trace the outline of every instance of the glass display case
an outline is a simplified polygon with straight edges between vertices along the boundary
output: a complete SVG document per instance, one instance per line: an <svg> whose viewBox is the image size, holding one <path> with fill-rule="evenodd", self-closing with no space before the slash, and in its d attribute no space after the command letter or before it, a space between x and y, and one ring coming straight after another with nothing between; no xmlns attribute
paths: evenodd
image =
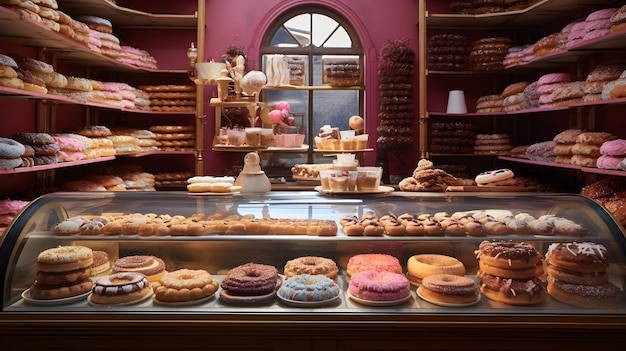
<svg viewBox="0 0 626 351"><path fill-rule="evenodd" d="M626 323L626 304L624 300L626 240L624 229L599 205L584 196L565 194L506 193L454 193L324 194L316 192L273 192L262 194L191 195L185 192L149 193L52 193L33 201L16 218L2 237L0 249L0 273L1 291L0 336L10 341L27 334L34 341L43 330L57 326L55 337L76 332L66 326L108 335L154 333L154 325L169 332L198 334L204 337L237 329L253 335L261 333L275 341L287 333L310 341L304 349L316 349L315 334L329 331L330 349L343 348L348 341L362 342L363 333L371 328L389 331L376 340L418 338L426 342L435 342L448 327L454 327L458 334L470 338L486 328L505 328L495 339L532 334L534 338L552 340L558 331L593 328L596 335L620 339ZM457 257L465 266L467 276L477 281L478 263L475 252L483 240L515 240L531 244L543 256L553 242L592 242L605 246L608 254L610 282L620 289L620 303L613 309L582 308L562 303L549 296L539 304L516 306L493 301L484 296L472 306L443 306L427 302L416 294L416 287L412 286L409 298L398 303L373 305L361 303L349 296L346 264L351 256L366 253L380 253L396 256L407 273L407 262L412 255L434 253ZM182 269L204 269L220 282L233 267L252 262L275 266L281 275L288 260L304 256L318 256L333 259L339 267L340 298L332 303L319 306L294 306L275 299L260 305L235 305L222 303L219 292L198 304L158 304L150 298L134 304L100 305L91 303L88 294L65 300L34 300L24 294L36 280L38 255L44 250L64 245L80 245L108 253L110 261L130 255L152 255L163 259L167 272ZM584 233L515 234L511 231L480 236L443 234L414 236L408 235L350 236L342 231L341 219L347 216L361 217L372 212L379 216L454 214L460 212L491 215L496 218L524 213L537 218L550 215L570 220L584 228ZM76 216L92 218L177 216L186 220L210 218L236 222L244 218L263 219L288 225L259 235L245 230L233 231L214 229L198 232L163 233L155 231L120 230L116 232L61 234L54 231L58 223ZM336 230L322 234L299 232L293 223L297 222L335 224Z"/></svg>

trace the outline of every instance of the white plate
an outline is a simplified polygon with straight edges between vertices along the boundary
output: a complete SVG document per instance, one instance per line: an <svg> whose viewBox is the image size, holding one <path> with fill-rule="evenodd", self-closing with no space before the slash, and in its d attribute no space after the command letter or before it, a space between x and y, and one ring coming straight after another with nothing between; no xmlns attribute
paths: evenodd
<svg viewBox="0 0 626 351"><path fill-rule="evenodd" d="M351 294L349 290L346 292L349 298L356 302L360 304L371 306L389 306L398 305L408 301L411 297L410 291L407 295L407 296L401 299L396 300L384 301L378 301L368 300L356 297Z"/></svg>
<svg viewBox="0 0 626 351"><path fill-rule="evenodd" d="M82 294L70 297L57 299L47 299L49 300L35 299L30 297L30 288L22 292L21 296L26 303L34 305L45 306L51 306L67 304L73 302L79 301L84 299L92 292L90 290Z"/></svg>
<svg viewBox="0 0 626 351"><path fill-rule="evenodd" d="M394 188L386 186L379 186L377 190L369 191L339 191L327 190L323 190L321 186L317 186L313 189L321 193L326 194L386 194L390 193L394 191Z"/></svg>
<svg viewBox="0 0 626 351"><path fill-rule="evenodd" d="M182 306L186 306L193 305L205 302L211 299L215 296L215 293L212 294L206 297L200 299L188 301L174 302L161 301L157 299L156 300L156 296L153 296L153 302L158 305L175 307Z"/></svg>
<svg viewBox="0 0 626 351"><path fill-rule="evenodd" d="M416 290L416 295L425 301L426 301L433 304L446 307L465 307L474 305L478 303L481 299L481 295L479 294L477 299L474 301L467 303L450 303L442 302L430 299L423 296L420 291L421 287Z"/></svg>
<svg viewBox="0 0 626 351"><path fill-rule="evenodd" d="M325 306L333 304L339 300L340 296L338 295L330 299L322 301L300 301L292 300L284 298L277 294L277 298L283 303L290 306L295 307L302 307L306 308L319 307Z"/></svg>
<svg viewBox="0 0 626 351"><path fill-rule="evenodd" d="M96 303L91 300L92 295L90 294L88 298L89 305L90 304L96 306L124 306L136 304L145 300L151 297L152 297L153 293L151 289L150 293L140 299L132 301L124 302L125 303L111 304L102 304Z"/></svg>

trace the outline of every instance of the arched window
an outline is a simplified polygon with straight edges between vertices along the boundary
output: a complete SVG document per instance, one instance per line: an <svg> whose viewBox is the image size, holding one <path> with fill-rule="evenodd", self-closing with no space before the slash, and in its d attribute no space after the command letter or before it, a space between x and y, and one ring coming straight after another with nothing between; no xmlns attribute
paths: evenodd
<svg viewBox="0 0 626 351"><path fill-rule="evenodd" d="M264 170L270 174L283 175L291 175L290 168L297 163L331 163L330 159L319 152L315 152L315 137L325 124L343 131L349 131L348 119L353 115L363 115L364 107L364 70L363 47L353 28L341 15L330 9L322 6L303 6L292 9L276 19L264 36L260 50L260 60L263 70L267 73L277 55L285 59L290 68L289 86L272 86L272 82L268 82L269 87L264 89L262 99L271 106L280 100L289 102L298 132L305 134L305 142L310 147L306 151L290 153L263 153Z"/></svg>

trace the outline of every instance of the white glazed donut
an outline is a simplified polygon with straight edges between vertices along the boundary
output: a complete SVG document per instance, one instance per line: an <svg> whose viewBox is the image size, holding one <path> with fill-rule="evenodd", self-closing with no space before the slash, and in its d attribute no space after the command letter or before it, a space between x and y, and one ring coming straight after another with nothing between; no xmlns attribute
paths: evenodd
<svg viewBox="0 0 626 351"><path fill-rule="evenodd" d="M25 148L23 144L19 143L19 142L9 138L4 138L0 137L0 158L18 158L25 152Z"/></svg>
<svg viewBox="0 0 626 351"><path fill-rule="evenodd" d="M498 170L493 170L480 173L475 178L476 184L484 184L493 182L506 180L514 177L514 173L509 169L496 169Z"/></svg>

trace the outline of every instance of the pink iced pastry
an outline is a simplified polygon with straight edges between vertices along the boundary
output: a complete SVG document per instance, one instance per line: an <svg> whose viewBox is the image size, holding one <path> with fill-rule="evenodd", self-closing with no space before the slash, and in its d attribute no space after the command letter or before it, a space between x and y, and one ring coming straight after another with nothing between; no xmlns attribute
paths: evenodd
<svg viewBox="0 0 626 351"><path fill-rule="evenodd" d="M626 140L622 139L614 139L616 140L607 141L602 144L600 148L600 152L602 155L617 156L626 156Z"/></svg>
<svg viewBox="0 0 626 351"><path fill-rule="evenodd" d="M557 88L563 85L563 82L560 82L556 83L545 84L538 86L537 91L540 94L544 95L553 93L556 89Z"/></svg>
<svg viewBox="0 0 626 351"><path fill-rule="evenodd" d="M571 75L568 73L551 73L541 76L538 80L538 84L541 85L549 84L554 83L567 82L571 81Z"/></svg>
<svg viewBox="0 0 626 351"><path fill-rule="evenodd" d="M73 152L82 151L86 148L83 142L69 137L61 136L55 136L57 135L53 136L53 137L61 150L66 151L71 151Z"/></svg>
<svg viewBox="0 0 626 351"><path fill-rule="evenodd" d="M596 166L597 168L606 169L619 169L620 164L624 161L625 157L623 156L615 156L603 155L598 158L596 162Z"/></svg>
<svg viewBox="0 0 626 351"><path fill-rule="evenodd" d="M612 32L608 29L597 29L599 30L594 30L587 33L582 39L584 41L591 40L603 37L611 33Z"/></svg>
<svg viewBox="0 0 626 351"><path fill-rule="evenodd" d="M402 267L396 257L385 254L358 254L350 258L346 267L347 274L350 276L359 272L369 270L382 270L397 273L402 273Z"/></svg>
<svg viewBox="0 0 626 351"><path fill-rule="evenodd" d="M601 19L603 20L589 21L585 22L585 29L588 33L589 32L602 29L607 29L611 27L612 23L607 19Z"/></svg>
<svg viewBox="0 0 626 351"><path fill-rule="evenodd" d="M407 297L410 293L410 284L407 278L402 274L385 271L371 270L359 272L351 276L349 283L349 291L352 296L362 299L372 301L396 301Z"/></svg>
<svg viewBox="0 0 626 351"><path fill-rule="evenodd" d="M591 13L586 17L585 21L592 21L606 19L608 19L619 9L615 8L606 8L608 9L603 9L595 11Z"/></svg>

